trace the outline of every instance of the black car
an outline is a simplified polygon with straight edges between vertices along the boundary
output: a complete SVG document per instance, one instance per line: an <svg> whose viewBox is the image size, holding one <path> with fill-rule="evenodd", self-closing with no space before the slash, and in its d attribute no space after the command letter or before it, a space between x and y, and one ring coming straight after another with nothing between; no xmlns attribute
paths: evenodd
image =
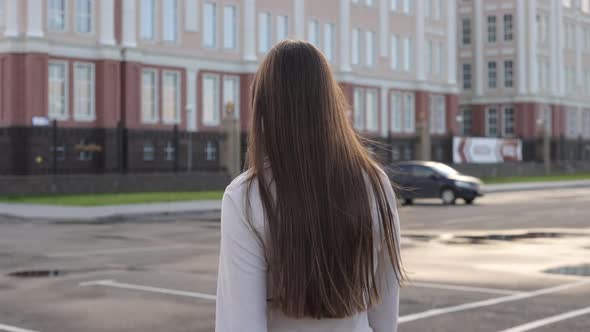
<svg viewBox="0 0 590 332"><path fill-rule="evenodd" d="M409 162L403 162L392 165L389 169L388 174L392 182L398 186L397 191L398 194L405 204L412 204L414 199L423 198L441 198L444 204L454 204L457 198L461 198L468 204L472 204L476 197L482 196L482 190L483 182L477 178L470 176L461 174L452 168L442 163L426 161L413 161Z"/></svg>

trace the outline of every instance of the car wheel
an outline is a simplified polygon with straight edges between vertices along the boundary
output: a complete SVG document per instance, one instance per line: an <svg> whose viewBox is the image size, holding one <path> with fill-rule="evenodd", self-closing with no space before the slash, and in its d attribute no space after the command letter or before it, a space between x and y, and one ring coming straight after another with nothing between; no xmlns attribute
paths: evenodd
<svg viewBox="0 0 590 332"><path fill-rule="evenodd" d="M471 205L474 203L475 198L465 198L464 200L466 204Z"/></svg>
<svg viewBox="0 0 590 332"><path fill-rule="evenodd" d="M413 199L405 199L404 201L404 205L412 205L413 203Z"/></svg>
<svg viewBox="0 0 590 332"><path fill-rule="evenodd" d="M441 198L444 204L446 205L455 204L456 198L456 196L453 190L449 188L446 188L441 191Z"/></svg>

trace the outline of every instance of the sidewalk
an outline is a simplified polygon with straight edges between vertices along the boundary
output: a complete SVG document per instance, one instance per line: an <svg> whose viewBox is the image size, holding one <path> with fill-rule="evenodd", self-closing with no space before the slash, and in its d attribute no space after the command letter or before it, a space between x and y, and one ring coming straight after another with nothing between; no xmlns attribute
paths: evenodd
<svg viewBox="0 0 590 332"><path fill-rule="evenodd" d="M195 201L142 204L122 205L91 207L80 207L45 205L25 204L14 204L0 203L0 215L29 219L62 220L76 220L85 221L120 216L155 214L182 213L187 213L191 212L198 213L215 212L220 210L221 206L221 201ZM485 186L484 193L491 194L506 192L538 190L552 190L556 189L590 187L590 180L578 180L576 181L538 182L524 183L494 184Z"/></svg>

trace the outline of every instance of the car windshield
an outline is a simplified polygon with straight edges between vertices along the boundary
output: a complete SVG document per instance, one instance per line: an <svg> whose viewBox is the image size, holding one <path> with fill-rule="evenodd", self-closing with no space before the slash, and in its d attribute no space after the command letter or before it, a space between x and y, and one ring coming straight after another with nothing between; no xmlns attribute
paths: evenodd
<svg viewBox="0 0 590 332"><path fill-rule="evenodd" d="M452 168L444 164L435 164L431 165L432 168L442 175L448 177L448 176L458 174L459 172Z"/></svg>

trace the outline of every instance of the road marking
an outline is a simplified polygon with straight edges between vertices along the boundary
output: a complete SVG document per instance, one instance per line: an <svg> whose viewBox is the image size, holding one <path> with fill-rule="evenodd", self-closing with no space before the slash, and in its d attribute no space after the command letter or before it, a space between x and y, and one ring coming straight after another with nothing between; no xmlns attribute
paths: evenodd
<svg viewBox="0 0 590 332"><path fill-rule="evenodd" d="M412 314L400 317L398 321L400 324L413 321L450 313L462 311L495 305L502 303L511 302L543 295L558 292L567 289L584 285L590 283L588 280L585 280L576 282L529 292L521 293L487 300L472 302L454 306L429 310L419 313Z"/></svg>
<svg viewBox="0 0 590 332"><path fill-rule="evenodd" d="M6 325L0 324L0 331L11 332L36 332L38 331L29 330L20 328L13 326Z"/></svg>
<svg viewBox="0 0 590 332"><path fill-rule="evenodd" d="M138 247L132 248L121 248L98 250L92 251L70 252L60 252L54 253L47 255L50 257L59 258L76 257L80 257L92 255L101 255L116 254L133 253L142 252L159 251L172 250L183 249L192 247L192 245L186 244L178 244L180 245L166 246Z"/></svg>
<svg viewBox="0 0 590 332"><path fill-rule="evenodd" d="M527 331L557 322L568 319L583 315L590 314L590 307L582 309L568 312L550 317L525 324L508 329L501 331L504 332L522 332Z"/></svg>
<svg viewBox="0 0 590 332"><path fill-rule="evenodd" d="M524 294L524 292L518 291L508 290L502 289L486 288L474 287L453 285L430 283L414 282L409 284L409 286L416 287L437 289L454 290L468 292L473 292L494 294L501 295L507 295Z"/></svg>
<svg viewBox="0 0 590 332"><path fill-rule="evenodd" d="M102 286L141 291L164 294L181 296L195 298L210 300L216 301L216 296L202 293L185 291L170 289L154 287L147 286L116 282L115 280L99 280L97 281L93 281L80 283L79 286L85 287L90 286Z"/></svg>

